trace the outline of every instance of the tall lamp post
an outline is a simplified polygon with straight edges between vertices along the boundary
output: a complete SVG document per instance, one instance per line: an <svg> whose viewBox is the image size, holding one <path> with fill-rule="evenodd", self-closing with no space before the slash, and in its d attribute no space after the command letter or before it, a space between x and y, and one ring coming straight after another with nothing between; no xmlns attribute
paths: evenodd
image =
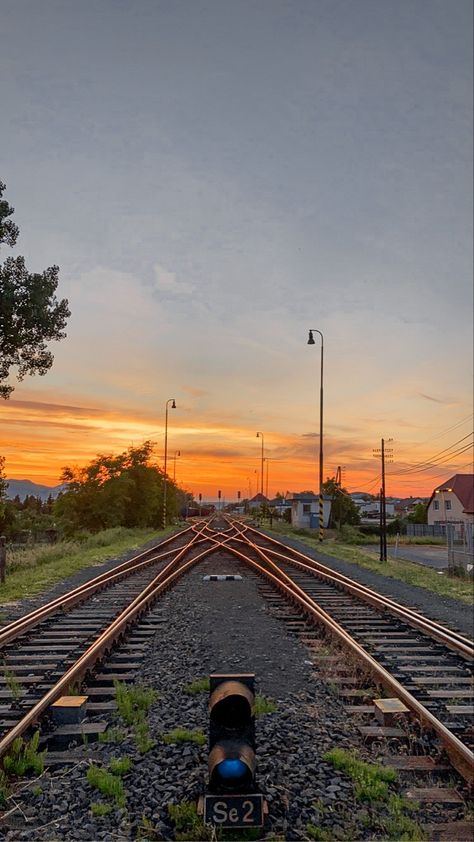
<svg viewBox="0 0 474 842"><path fill-rule="evenodd" d="M163 501L163 518L162 522L163 530L166 526L167 504L167 445L168 423L168 416L169 404L171 404L171 408L174 409L176 408L175 398L166 400L165 417L165 438L164 461L164 478Z"/></svg>
<svg viewBox="0 0 474 842"><path fill-rule="evenodd" d="M264 490L264 433L260 431L256 433L256 437L261 437L261 493L263 497Z"/></svg>
<svg viewBox="0 0 474 842"><path fill-rule="evenodd" d="M174 462L173 473L173 483L175 483L176 479L176 458L181 456L181 454L180 450L176 450L173 457Z"/></svg>
<svg viewBox="0 0 474 842"><path fill-rule="evenodd" d="M323 368L324 346L324 341L322 332L317 329L309 329L309 336L307 344L314 345L315 341L313 335L314 331L321 336L320 377L320 414L319 469L319 542L323 542L324 514L323 489Z"/></svg>

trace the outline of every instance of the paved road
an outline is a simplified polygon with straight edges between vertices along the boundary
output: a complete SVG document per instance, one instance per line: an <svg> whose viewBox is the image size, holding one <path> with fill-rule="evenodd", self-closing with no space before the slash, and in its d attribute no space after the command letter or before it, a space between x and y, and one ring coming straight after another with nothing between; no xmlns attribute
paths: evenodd
<svg viewBox="0 0 474 842"><path fill-rule="evenodd" d="M398 554L394 545L387 545L387 553L390 558L398 558L423 564L439 570L444 569L448 567L448 562L447 547L438 545L402 545L398 546ZM363 547L362 549L378 552L376 546L372 544Z"/></svg>

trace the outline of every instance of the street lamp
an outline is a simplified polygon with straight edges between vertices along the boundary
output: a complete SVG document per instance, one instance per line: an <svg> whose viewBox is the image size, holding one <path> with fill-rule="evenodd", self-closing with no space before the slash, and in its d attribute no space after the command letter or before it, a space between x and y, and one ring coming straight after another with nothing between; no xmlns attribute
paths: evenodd
<svg viewBox="0 0 474 842"><path fill-rule="evenodd" d="M311 345L316 344L312 334L315 332L319 334L321 338L320 375L320 413L319 470L319 542L323 541L324 514L323 491L323 367L324 345L323 333L317 329L313 329L309 331L309 336L307 344Z"/></svg>
<svg viewBox="0 0 474 842"><path fill-rule="evenodd" d="M263 497L264 483L264 436L263 432L257 432L255 437L260 437L262 441L261 442L261 493Z"/></svg>
<svg viewBox="0 0 474 842"><path fill-rule="evenodd" d="M440 494L441 492L442 498L442 506L444 511L444 515L445 531L446 539L448 539L448 521L446 504L445 493L448 492L452 492L454 489L447 487L446 488L436 489L435 493Z"/></svg>
<svg viewBox="0 0 474 842"><path fill-rule="evenodd" d="M181 454L180 450L176 451L175 451L173 459L174 459L173 478L173 483L175 483L176 479L176 458L181 456Z"/></svg>
<svg viewBox="0 0 474 842"><path fill-rule="evenodd" d="M166 526L166 521L167 491L167 443L168 421L168 414L169 404L171 404L171 408L174 409L176 408L175 398L166 400L165 411L165 438L164 461L164 478L163 501L163 518L162 522L163 530Z"/></svg>

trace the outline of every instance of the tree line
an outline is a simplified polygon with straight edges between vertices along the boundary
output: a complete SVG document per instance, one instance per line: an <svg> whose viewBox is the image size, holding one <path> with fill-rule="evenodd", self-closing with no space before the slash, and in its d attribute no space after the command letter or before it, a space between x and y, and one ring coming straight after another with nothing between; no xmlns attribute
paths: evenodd
<svg viewBox="0 0 474 842"><path fill-rule="evenodd" d="M106 529L121 526L129 528L161 528L163 512L164 473L161 468L153 462L153 442L147 441L140 446L132 447L117 455L99 454L85 467L64 467L60 478L66 489L53 501L51 497L45 502L30 496L22 502L18 497L13 500L7 500L3 464L0 459L0 533L9 538L24 530L36 532L57 529L60 537L73 537L83 532L93 533ZM190 496L167 477L167 518L170 523L184 511Z"/></svg>

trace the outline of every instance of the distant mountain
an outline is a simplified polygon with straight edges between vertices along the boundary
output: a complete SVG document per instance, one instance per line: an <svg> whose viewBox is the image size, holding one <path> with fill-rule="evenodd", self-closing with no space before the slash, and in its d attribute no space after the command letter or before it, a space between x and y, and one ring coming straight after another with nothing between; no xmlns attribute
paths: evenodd
<svg viewBox="0 0 474 842"><path fill-rule="evenodd" d="M6 494L7 498L13 499L18 495L22 501L26 496L31 495L41 498L45 502L51 494L55 499L61 491L65 489L65 485L60 485L52 487L35 483L27 479L23 480L7 479L8 484Z"/></svg>

